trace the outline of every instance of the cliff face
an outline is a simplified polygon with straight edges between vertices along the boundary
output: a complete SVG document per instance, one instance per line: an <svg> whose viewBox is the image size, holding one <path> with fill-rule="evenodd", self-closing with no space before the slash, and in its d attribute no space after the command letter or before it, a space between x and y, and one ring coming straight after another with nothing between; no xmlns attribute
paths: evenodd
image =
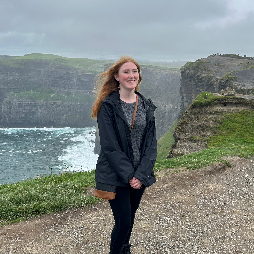
<svg viewBox="0 0 254 254"><path fill-rule="evenodd" d="M24 127L28 128L37 127L71 127L80 128L86 126L86 127L95 125L95 122L89 117L91 104L89 102L85 103L73 102L49 101L38 100L36 101L31 100L13 99L5 99L2 106L2 124L6 123L6 127Z"/></svg>
<svg viewBox="0 0 254 254"><path fill-rule="evenodd" d="M5 65L4 61L0 62L0 83L1 93L12 92L31 91L29 90L39 89L39 88L44 90L51 89L57 92L69 94L68 93L79 91L81 92L86 91L90 91L93 87L94 80L95 74L87 73L84 70L57 63L57 62L40 59L36 60L32 59L30 60L16 60L13 64L13 66Z"/></svg>
<svg viewBox="0 0 254 254"><path fill-rule="evenodd" d="M151 98L154 103L157 107L155 112L156 122L157 136L160 137L166 133L171 125L177 118L179 114L181 100L180 99L180 72L166 69L154 68L150 67L142 66L142 82L140 86L140 92L147 98Z"/></svg>
<svg viewBox="0 0 254 254"><path fill-rule="evenodd" d="M179 121L174 133L174 138L175 142L170 151L168 158L176 157L184 155L202 150L206 148L208 138L215 133L216 127L219 123L223 116L223 113L232 113L239 112L243 110L254 110L254 96L250 95L234 94L230 93L231 96L225 95L216 94L212 95L213 99L208 102L210 103L205 103L207 93L204 93L198 96L204 96L204 103L199 103L195 100L189 107L185 112Z"/></svg>
<svg viewBox="0 0 254 254"><path fill-rule="evenodd" d="M91 107L93 98L91 94L94 85L95 73L86 73L84 69L70 67L70 66L61 64L54 60L50 61L43 59L18 59L11 62L0 61L0 104L2 109L0 113L0 126L9 127L58 127L71 126L81 127L94 125L94 121L88 115L88 111ZM84 94L85 100L76 101L77 94Z"/></svg>
<svg viewBox="0 0 254 254"><path fill-rule="evenodd" d="M32 54L21 58L5 57L0 57L0 127L77 127L96 126L96 121L91 119L91 109L93 104L94 98L92 91L95 84L96 76L104 70L105 62L101 62L96 60L75 60L63 58L56 56L45 56L38 53L38 60L36 54ZM180 72L174 71L164 68L142 66L142 74L143 78L140 90L147 98L151 98L157 106L156 115L156 124L158 137L162 136L173 122L177 118L180 106Z"/></svg>
<svg viewBox="0 0 254 254"><path fill-rule="evenodd" d="M181 89L180 87L182 113L184 112L196 97L199 93L206 91L214 93L219 93L222 89L224 90L228 87L234 89L237 93L246 94L252 94L254 87L254 57L242 57L238 55L223 55L215 54L205 58L200 59L195 62L191 62L187 64L181 68Z"/></svg>

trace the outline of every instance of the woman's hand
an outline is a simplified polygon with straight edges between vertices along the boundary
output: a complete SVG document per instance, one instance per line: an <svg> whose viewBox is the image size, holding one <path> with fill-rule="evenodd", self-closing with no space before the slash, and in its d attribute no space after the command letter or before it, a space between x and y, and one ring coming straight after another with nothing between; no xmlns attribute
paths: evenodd
<svg viewBox="0 0 254 254"><path fill-rule="evenodd" d="M135 189L140 189L142 185L142 182L138 179L134 177L129 181L131 187Z"/></svg>

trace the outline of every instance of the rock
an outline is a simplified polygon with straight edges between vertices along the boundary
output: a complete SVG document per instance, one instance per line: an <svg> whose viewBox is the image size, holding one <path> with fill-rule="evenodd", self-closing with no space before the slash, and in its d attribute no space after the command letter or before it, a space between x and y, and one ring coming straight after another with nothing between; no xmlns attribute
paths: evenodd
<svg viewBox="0 0 254 254"><path fill-rule="evenodd" d="M220 91L228 89L235 90L236 93L248 95L253 93L254 83L254 57L242 57L238 55L230 54L219 55L219 54L209 55L206 59L205 57L194 62L190 62L184 65L181 69L181 85L180 92L182 99L181 103L182 107L181 112L183 113L188 107L196 97L200 93L205 91L215 93L220 93Z"/></svg>
<svg viewBox="0 0 254 254"><path fill-rule="evenodd" d="M214 98L209 104L205 105L200 105L194 102L190 105L179 121L174 133L174 139L175 141L171 149L167 158L177 157L191 153L200 151L206 148L208 138L215 133L215 128L219 123L223 116L223 113L234 113L239 112L243 110L254 110L254 96L249 95L249 96L239 94L235 94L235 97L229 96L223 96L218 94L214 94Z"/></svg>
<svg viewBox="0 0 254 254"><path fill-rule="evenodd" d="M214 54L205 58L199 59L194 62L190 62L184 65L181 69L181 84L180 88L181 102L181 109L179 115L180 120L175 130L174 135L175 141L168 155L168 158L176 157L205 149L207 144L207 138L213 134L215 128L222 116L222 113L231 113L238 112L244 109L248 110L253 109L253 102L254 98L253 94L254 84L254 57L241 56L232 54ZM211 92L218 98L208 105L202 105L192 104L195 98L202 92Z"/></svg>

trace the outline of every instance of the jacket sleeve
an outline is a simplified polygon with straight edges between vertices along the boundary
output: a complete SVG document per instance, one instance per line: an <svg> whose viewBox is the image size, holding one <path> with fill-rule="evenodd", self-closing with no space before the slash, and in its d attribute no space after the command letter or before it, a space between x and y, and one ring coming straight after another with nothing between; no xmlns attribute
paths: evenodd
<svg viewBox="0 0 254 254"><path fill-rule="evenodd" d="M135 177L141 181L147 187L153 184L156 180L154 174L153 168L156 160L157 154L157 144L156 135L155 120L153 116L153 120L150 123L148 127L147 134L145 138L144 150L142 154L142 157L140 163L137 168L135 173L134 176Z"/></svg>
<svg viewBox="0 0 254 254"><path fill-rule="evenodd" d="M114 112L110 105L103 103L100 110L97 118L99 130L101 148L101 152L104 153L111 168L120 178L124 183L129 183L129 180L133 178L134 174L134 168L131 162L125 153L122 151L118 141L119 137L114 115Z"/></svg>

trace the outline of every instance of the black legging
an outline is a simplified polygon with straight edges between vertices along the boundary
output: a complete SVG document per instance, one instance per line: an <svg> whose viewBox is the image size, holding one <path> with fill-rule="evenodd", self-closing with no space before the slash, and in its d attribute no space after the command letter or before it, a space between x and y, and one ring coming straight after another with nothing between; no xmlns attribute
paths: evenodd
<svg viewBox="0 0 254 254"><path fill-rule="evenodd" d="M144 192L145 188L143 185L141 189L134 189L130 187L116 187L116 198L109 201L113 214L115 222L114 228L113 228L111 236L111 246L110 246L112 254L119 254L124 244L128 244L131 234L134 222L135 213L139 206L142 196Z"/></svg>

